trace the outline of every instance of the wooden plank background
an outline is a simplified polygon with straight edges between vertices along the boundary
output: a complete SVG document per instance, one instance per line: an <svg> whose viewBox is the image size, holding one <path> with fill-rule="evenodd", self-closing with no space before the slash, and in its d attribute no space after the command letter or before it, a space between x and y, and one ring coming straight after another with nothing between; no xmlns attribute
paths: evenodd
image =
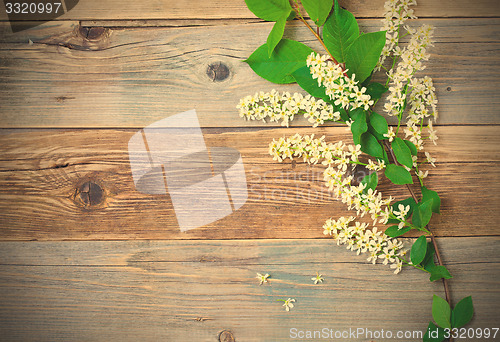
<svg viewBox="0 0 500 342"><path fill-rule="evenodd" d="M240 98L260 90L301 91L297 85L274 85L260 78L243 62L265 39L272 27L271 23L229 23L225 26L113 28L106 29L95 41L83 37L77 22L61 22L3 36L0 54L3 66L0 78L0 99L3 109L0 127L11 128L56 127L77 128L100 127L142 127L170 115L196 108L202 127L219 127L266 126L259 122L243 122L235 109ZM496 19L428 19L417 22L436 26L436 39L426 73L434 77L440 104L439 124L499 124L498 108L500 104L498 69L500 62L498 51L500 44L500 21ZM223 81L214 81L207 73L210 65L226 65L230 74ZM294 36L318 49L319 45L312 41L309 32L297 24L295 28L288 31L288 36ZM361 27L368 31L378 30L381 20L371 19L361 21ZM5 23L0 29L5 32L11 29ZM298 120L296 125L307 125L306 120Z"/></svg>
<svg viewBox="0 0 500 342"><path fill-rule="evenodd" d="M325 328L337 330L363 328L371 330L396 330L423 331L427 327L433 293L443 296L441 283L429 283L426 275L416 270L405 270L396 276L388 266L367 264L364 258L324 240L291 240L169 241L149 241L48 243L2 243L0 283L3 294L0 316L4 335L23 341L39 336L51 341L86 340L160 341L216 341L220 331L231 330L237 341L288 341L291 328L317 330ZM454 299L472 294L477 313L472 323L473 327L495 327L498 323L498 303L500 296L498 289L500 260L497 251L500 246L500 239L496 238L446 238L441 240L444 257L456 279L452 284ZM296 298L295 308L287 313L276 299ZM268 283L261 286L255 277L257 272L268 272L271 276ZM311 279L318 271L324 276L324 282L315 286Z"/></svg>
<svg viewBox="0 0 500 342"><path fill-rule="evenodd" d="M331 198L321 181L322 166L273 162L266 149L270 140L295 133L325 135L330 141L351 140L344 127L331 126L313 129L300 117L288 128L240 119L235 107L241 97L262 90L301 91L296 85L274 86L256 76L243 60L262 43L273 25L254 17L242 0L191 1L151 0L133 2L82 0L73 10L51 22L13 34L1 3L0 13L0 340L17 341L161 341L289 341L289 329L346 329L350 328L424 330L431 316L432 294L444 295L441 282L430 283L424 273L406 269L397 276L385 265L372 265L323 236L321 226L327 218L350 214L342 203ZM437 28L426 73L434 79L439 100L438 145L428 149L439 160L428 177L428 185L442 197L442 212L430 221L446 263L454 277L451 281L453 302L472 294L476 311L471 327L497 327L499 314L499 165L500 7L495 0L468 1L462 0L420 0L415 12L420 18L411 25L431 24ZM146 195L135 191L126 146L134 132L160 119L195 107L207 145L233 147L242 154L249 190L249 201L236 213L204 227L180 233L169 195ZM378 30L384 1L339 1L359 18L361 29L367 32ZM284 34L319 49L306 30L295 22ZM408 197L404 187L391 187L382 176L381 192L399 199ZM88 203L88 181L100 187L99 203ZM287 313L276 298L297 298L296 307ZM259 287L256 272L271 273L270 283ZM314 286L310 280L318 271L325 276L324 284ZM214 80L213 68L226 66L228 73Z"/></svg>

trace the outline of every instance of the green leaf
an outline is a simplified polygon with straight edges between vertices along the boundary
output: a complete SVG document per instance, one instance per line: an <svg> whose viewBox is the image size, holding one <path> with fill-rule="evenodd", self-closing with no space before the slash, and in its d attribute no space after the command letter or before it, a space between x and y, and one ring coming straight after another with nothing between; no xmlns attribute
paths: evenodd
<svg viewBox="0 0 500 342"><path fill-rule="evenodd" d="M276 21L267 39L268 55L270 58L277 44L279 43L283 36L287 18L287 16L285 16Z"/></svg>
<svg viewBox="0 0 500 342"><path fill-rule="evenodd" d="M429 222L432 216L432 209L433 201L432 199L425 202L420 202L417 206L417 208L414 212L412 219L412 223L416 226L420 228L424 228Z"/></svg>
<svg viewBox="0 0 500 342"><path fill-rule="evenodd" d="M432 204L431 208L432 212L436 213L440 213L440 211L441 201L439 196L436 191L430 190L428 189L424 186L421 187L422 195L423 195L422 202L425 202L431 200L433 201Z"/></svg>
<svg viewBox="0 0 500 342"><path fill-rule="evenodd" d="M307 46L297 41L286 39L282 39L276 47L271 57L269 57L267 43L259 47L246 61L249 65L258 75L271 82L280 84L289 83L293 83L295 80L291 74L300 68L306 65L306 58L313 50Z"/></svg>
<svg viewBox="0 0 500 342"><path fill-rule="evenodd" d="M416 147L412 142L407 140L403 140L410 150L411 154L415 156L417 156L418 152L417 148Z"/></svg>
<svg viewBox="0 0 500 342"><path fill-rule="evenodd" d="M366 88L366 94L370 95L373 100L380 99L383 94L388 90L388 88L381 84L377 82L371 82Z"/></svg>
<svg viewBox="0 0 500 342"><path fill-rule="evenodd" d="M311 95L315 97L323 99L325 101L329 100L329 97L326 95L324 87L318 85L318 81L315 79L313 79L308 66L303 66L292 73L292 75L301 88L303 89Z"/></svg>
<svg viewBox="0 0 500 342"><path fill-rule="evenodd" d="M361 151L370 155L374 157L383 158L383 149L382 147L377 140L371 133L367 132L366 132L361 135L360 139Z"/></svg>
<svg viewBox="0 0 500 342"><path fill-rule="evenodd" d="M451 312L450 307L447 301L438 296L434 295L433 297L432 310L432 314L433 318L437 325L443 328L451 328L450 322L450 318Z"/></svg>
<svg viewBox="0 0 500 342"><path fill-rule="evenodd" d="M401 138L395 137L391 144L391 146L393 150L397 160L400 164L407 166L408 168L412 168L413 166L413 161L411 153L409 148L408 147Z"/></svg>
<svg viewBox="0 0 500 342"><path fill-rule="evenodd" d="M388 125L386 119L381 115L373 111L369 118L370 126L378 133L383 136L383 134L387 134L388 132ZM388 138L383 138L386 139Z"/></svg>
<svg viewBox="0 0 500 342"><path fill-rule="evenodd" d="M391 226L385 230L385 234L390 237L393 238L400 236L404 234L412 229L411 227L406 226L400 229L399 230L398 225L395 225Z"/></svg>
<svg viewBox="0 0 500 342"><path fill-rule="evenodd" d="M451 317L451 324L453 328L460 328L464 326L469 323L473 316L474 312L473 304L471 296L463 298L460 302L456 304L452 312Z"/></svg>
<svg viewBox="0 0 500 342"><path fill-rule="evenodd" d="M301 2L307 12L312 20L314 21L317 26L322 26L327 18L332 8L333 4L333 0L301 0Z"/></svg>
<svg viewBox="0 0 500 342"><path fill-rule="evenodd" d="M362 82L369 76L376 65L379 59L382 50L385 45L386 39L386 31L380 31L378 32L369 33L359 36L348 49L345 62L348 75L350 76L355 73L357 81Z"/></svg>
<svg viewBox="0 0 500 342"><path fill-rule="evenodd" d="M367 193L369 188L370 189L375 190L378 184L378 177L377 172L372 172L364 177L361 182L361 184L366 184L366 188L362 191L365 193Z"/></svg>
<svg viewBox="0 0 500 342"><path fill-rule="evenodd" d="M423 339L424 342L441 342L445 340L445 331L443 328L437 327L431 320Z"/></svg>
<svg viewBox="0 0 500 342"><path fill-rule="evenodd" d="M412 176L411 175L409 171L408 171L402 166L397 165L393 164L389 164L386 168L385 173L386 176L392 183L400 185L409 184L413 184Z"/></svg>
<svg viewBox="0 0 500 342"><path fill-rule="evenodd" d="M426 254L423 260L420 264L426 270L430 272L430 271L435 265L434 260L435 250L433 245L432 242L427 242L427 247Z"/></svg>
<svg viewBox="0 0 500 342"><path fill-rule="evenodd" d="M424 259L425 255L426 255L427 245L426 237L424 236L420 236L414 243L412 246L410 255L410 259L413 264L416 265L420 264Z"/></svg>
<svg viewBox="0 0 500 342"><path fill-rule="evenodd" d="M264 20L269 21L276 21L284 16L288 16L292 10L289 0L245 0L246 4L250 11L258 17Z"/></svg>
<svg viewBox="0 0 500 342"><path fill-rule="evenodd" d="M361 135L366 132L368 128L366 120L366 112L363 111L358 113L361 115L354 115L359 112L355 112L351 113L351 117L353 117L354 121L351 126L351 130L353 137L353 141L355 145L361 144Z"/></svg>
<svg viewBox="0 0 500 342"><path fill-rule="evenodd" d="M446 268L445 266L437 265L433 266L435 267L430 267L429 271L431 272L431 275L429 280L432 282L438 280L442 278L448 279L452 278L451 274L449 272Z"/></svg>
<svg viewBox="0 0 500 342"><path fill-rule="evenodd" d="M359 28L355 18L349 11L340 8L337 1L335 1L334 11L325 22L323 34L324 42L328 50L339 63L342 63L346 61L347 53L348 48L349 48L359 35Z"/></svg>

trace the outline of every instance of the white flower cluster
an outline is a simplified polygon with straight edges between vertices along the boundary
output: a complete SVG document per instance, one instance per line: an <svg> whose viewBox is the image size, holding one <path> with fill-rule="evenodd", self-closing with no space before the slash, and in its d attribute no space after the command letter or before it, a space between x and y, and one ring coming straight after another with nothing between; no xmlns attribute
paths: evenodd
<svg viewBox="0 0 500 342"><path fill-rule="evenodd" d="M385 225L391 216L391 210L389 206L392 201L392 197L385 199L382 198L382 194L376 190L370 189L366 190L366 184L352 185L353 175L347 176L345 171L338 168L334 168L330 166L324 172L324 178L325 184L342 202L346 204L349 210L356 210L356 215L362 217L369 213L374 225L378 222Z"/></svg>
<svg viewBox="0 0 500 342"><path fill-rule="evenodd" d="M324 234L332 236L338 245L343 244L347 245L347 250L356 251L358 255L361 253L369 253L367 260L375 264L379 258L385 266L390 263L390 267L395 269L394 273L396 274L400 272L402 268L404 259L407 252L402 242L395 238L390 238L382 232L377 230L377 226L367 230L368 225L365 223L356 222L352 225L356 218L352 217L340 217L339 220L328 219L323 226Z"/></svg>
<svg viewBox="0 0 500 342"><path fill-rule="evenodd" d="M304 115L306 119L316 127L326 121L336 121L340 120L340 113L334 109L332 105L320 99L316 99L310 95L303 96L302 94L298 93L291 94L287 92L281 94L275 90L268 93L264 92L259 92L242 98L237 106L240 116L250 120L260 120L264 121L277 122L281 121L282 126L289 126L289 122L293 120L295 115Z"/></svg>
<svg viewBox="0 0 500 342"><path fill-rule="evenodd" d="M298 133L293 136L288 138L283 137L277 140L273 140L269 146L269 152L273 157L273 159L281 162L288 158L293 160L293 157L303 158L303 161L313 165L321 161L324 166L336 165L342 172L346 172L349 164L359 164L366 165L358 161L361 154L360 145L347 145L340 141L334 144L325 142L325 137L318 138L314 138L314 134L310 136L308 135L302 136Z"/></svg>
<svg viewBox="0 0 500 342"><path fill-rule="evenodd" d="M391 56L392 54L397 55L401 55L401 50L399 46L400 28L409 19L416 19L413 9L408 7L417 4L415 0L388 0L384 5L384 19L382 19L383 25L380 31L386 31L386 43L383 50L375 71L380 70L387 57Z"/></svg>
<svg viewBox="0 0 500 342"><path fill-rule="evenodd" d="M318 86L324 86L326 95L332 100L334 100L334 104L347 110L351 110L362 106L366 111L374 102L366 92L366 87L358 87L358 83L355 79L355 74L350 78L346 76L345 72L339 65L327 60L329 56L316 54L313 52L307 57L307 66L309 67L312 77L318 81Z"/></svg>
<svg viewBox="0 0 500 342"><path fill-rule="evenodd" d="M388 206L393 198L386 199L382 199L382 194L376 190L369 189L365 192L366 184L352 185L353 176L348 174L348 164L357 164L364 165L368 168L377 171L386 168L383 159L376 162L370 161L368 165L358 161L361 154L360 145L347 145L340 141L334 144L325 142L323 137L314 139L314 135L308 136L303 136L296 134L288 138L283 137L277 140L273 140L269 146L269 152L273 157L274 160L281 162L289 157L292 161L294 157L302 158L305 163L314 164L320 162L327 167L324 173L324 180L328 188L351 209L357 210L357 214L362 217L366 214L370 214L375 225L377 220L385 225L391 213Z"/></svg>

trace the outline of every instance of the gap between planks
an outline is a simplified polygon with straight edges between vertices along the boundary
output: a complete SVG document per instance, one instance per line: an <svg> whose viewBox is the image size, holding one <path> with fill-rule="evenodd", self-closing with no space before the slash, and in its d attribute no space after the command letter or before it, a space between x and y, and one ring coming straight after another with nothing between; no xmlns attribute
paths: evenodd
<svg viewBox="0 0 500 342"><path fill-rule="evenodd" d="M63 20L121 20L180 19L243 19L256 17L248 9L243 0L216 0L208 1L196 0L192 1L160 0L148 0L137 2L125 2L117 0L100 1L96 0L86 0L59 18ZM496 0L478 0L474 2L463 0L419 0L417 6L412 6L417 17L500 17L500 10ZM362 0L340 0L340 5L348 9L357 17L383 17L385 0L374 0L370 1ZM7 16L4 9L0 13L0 20L6 20Z"/></svg>

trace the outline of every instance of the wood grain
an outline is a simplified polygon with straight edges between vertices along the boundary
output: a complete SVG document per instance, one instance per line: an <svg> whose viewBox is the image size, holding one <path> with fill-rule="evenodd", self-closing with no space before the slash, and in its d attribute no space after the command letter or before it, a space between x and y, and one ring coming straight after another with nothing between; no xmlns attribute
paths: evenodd
<svg viewBox="0 0 500 342"><path fill-rule="evenodd" d="M271 23L230 24L226 26L169 28L108 28L93 40L86 39L75 22L58 22L14 34L7 34L8 26L0 23L0 48L0 127L8 128L57 127L143 127L161 118L193 108L197 109L202 127L222 127L265 126L259 122L242 122L235 107L240 98L260 90L301 91L296 85L274 85L258 77L243 61L263 42L271 28ZM500 105L499 80L500 19L460 19L454 20L430 19L417 22L436 25L436 41L426 73L434 78L438 94L441 124L499 124L500 120L497 109ZM211 64L223 63L229 70L229 77L217 83L207 73ZM287 31L286 35L300 40L319 50L317 45L302 27ZM362 20L361 26L368 31L377 30L380 24L379 20ZM297 120L298 125L308 124L303 120ZM29 39L35 43L29 46Z"/></svg>
<svg viewBox="0 0 500 342"><path fill-rule="evenodd" d="M240 18L251 18L255 17L247 8L243 0L180 1L168 0L155 0L124 2L116 0L99 1L95 0L80 2L77 6L56 20L98 20L165 19L217 19ZM500 16L499 4L494 0L480 0L473 2L462 0L442 0L438 2L431 0L420 0L415 8L415 12L418 17L489 17ZM360 0L341 0L340 5L348 9L357 17L381 17L383 13L383 7L385 0L364 1ZM0 20L7 20L3 4L0 7Z"/></svg>
<svg viewBox="0 0 500 342"><path fill-rule="evenodd" d="M290 340L290 328L306 330L363 328L373 330L425 330L431 317L432 294L443 295L440 282L430 283L426 274L414 269L405 269L398 275L394 275L389 267L381 264L373 265L329 239L310 240L186 241L168 241L0 243L0 325L3 338L8 340L67 341L97 340L148 341L215 341L222 330L230 330L237 341L275 341ZM499 310L497 304L500 299L499 256L500 238L444 238L439 240L448 268L453 275L452 286L454 303L466 295L472 295L475 311L470 327L496 327ZM295 307L288 313L276 299L296 298ZM256 272L270 273L269 283L259 287ZM321 272L325 280L322 284L314 285L310 278ZM360 337L349 340L366 341Z"/></svg>
<svg viewBox="0 0 500 342"><path fill-rule="evenodd" d="M18 130L7 132L0 136L0 240L32 240L173 239L304 238L322 237L321 227L327 218L351 214L342 203L333 199L322 183L322 166L309 167L299 162L295 164L273 162L266 149L272 139L295 133L325 135L329 141L349 140L349 133L342 126L312 129L204 129L206 146L226 146L240 151L245 167L249 198L245 205L233 214L211 224L184 233L180 232L169 195L149 195L138 192L133 183L127 149L128 141L135 132L131 130ZM498 209L500 155L497 148L499 140L498 127L473 126L439 127L440 146L430 146L429 152L438 159L437 168L431 170L427 186L439 192L442 198L442 213L431 221L435 235L453 236L497 235ZM89 207L81 195L84 184L91 181L103 189L102 197L89 200L99 202ZM401 199L408 197L406 187L393 187L381 176L380 192Z"/></svg>

